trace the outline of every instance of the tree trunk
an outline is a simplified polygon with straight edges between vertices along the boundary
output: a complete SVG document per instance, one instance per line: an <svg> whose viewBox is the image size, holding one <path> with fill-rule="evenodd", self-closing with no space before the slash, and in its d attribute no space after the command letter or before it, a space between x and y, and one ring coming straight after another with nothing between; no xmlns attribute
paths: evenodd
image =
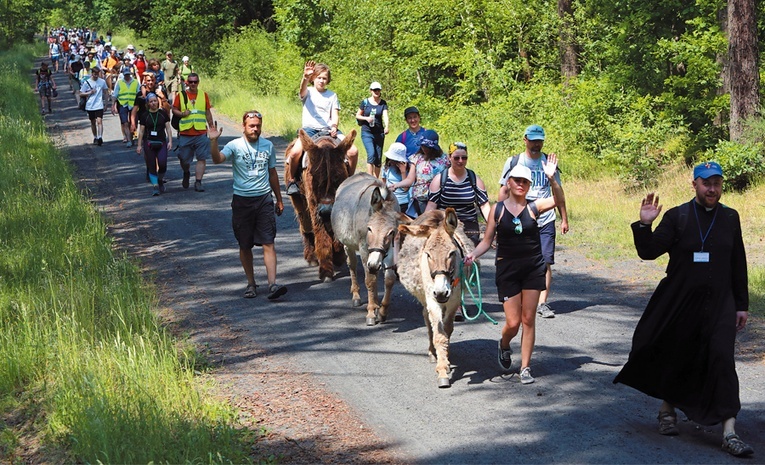
<svg viewBox="0 0 765 465"><path fill-rule="evenodd" d="M579 71L578 60L578 46L574 29L574 21L572 0L558 0L558 7L557 11L560 22L559 35L559 42L560 58L561 74L565 81L576 77Z"/></svg>
<svg viewBox="0 0 765 465"><path fill-rule="evenodd" d="M756 21L756 0L729 0L728 5L728 19L729 35L728 60L730 95L730 119L729 128L731 141L740 141L742 137L744 120L750 117L758 115L760 103L759 96L758 43Z"/></svg>

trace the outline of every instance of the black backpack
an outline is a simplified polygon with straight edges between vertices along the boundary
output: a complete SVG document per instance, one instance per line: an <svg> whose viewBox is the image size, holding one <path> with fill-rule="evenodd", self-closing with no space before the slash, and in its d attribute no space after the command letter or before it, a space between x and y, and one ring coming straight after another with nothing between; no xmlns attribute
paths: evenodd
<svg viewBox="0 0 765 465"><path fill-rule="evenodd" d="M179 125L181 118L180 116L176 116L173 111L173 114L171 120L171 125L173 129L178 130L179 130ZM182 90L181 92L184 102L184 106L188 106L188 98L186 92Z"/></svg>

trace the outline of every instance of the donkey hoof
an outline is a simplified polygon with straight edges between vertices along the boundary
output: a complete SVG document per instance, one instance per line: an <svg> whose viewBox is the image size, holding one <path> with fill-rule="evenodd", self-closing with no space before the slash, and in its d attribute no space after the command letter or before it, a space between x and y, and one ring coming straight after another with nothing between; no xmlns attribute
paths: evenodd
<svg viewBox="0 0 765 465"><path fill-rule="evenodd" d="M309 267L310 266L315 267L319 266L319 262L316 260L308 260Z"/></svg>
<svg viewBox="0 0 765 465"><path fill-rule="evenodd" d="M334 278L331 276L326 276L322 279L323 283L330 283L334 281Z"/></svg>
<svg viewBox="0 0 765 465"><path fill-rule="evenodd" d="M438 387L441 388L448 388L452 386L448 377L441 377L443 378L438 378Z"/></svg>
<svg viewBox="0 0 765 465"><path fill-rule="evenodd" d="M352 305L355 307L361 306L362 304L362 302L360 298L358 299L353 299L352 301Z"/></svg>
<svg viewBox="0 0 765 465"><path fill-rule="evenodd" d="M375 326L377 322L376 318L372 317L367 317L366 320L366 325L369 326Z"/></svg>

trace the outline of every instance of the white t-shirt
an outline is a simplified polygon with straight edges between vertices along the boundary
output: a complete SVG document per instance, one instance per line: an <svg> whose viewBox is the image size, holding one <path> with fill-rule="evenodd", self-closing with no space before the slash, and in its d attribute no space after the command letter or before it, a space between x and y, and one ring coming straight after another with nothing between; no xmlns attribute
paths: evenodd
<svg viewBox="0 0 765 465"><path fill-rule="evenodd" d="M313 87L308 87L306 96L303 100L302 121L302 127L318 130L330 128L331 115L334 109L340 110L340 104L337 96L333 91L327 90L320 92Z"/></svg>
<svg viewBox="0 0 765 465"><path fill-rule="evenodd" d="M524 152L519 155L518 164L529 168L532 176L532 182L529 190L526 196L526 200L533 201L540 198L547 198L552 197L552 189L543 167L543 161L547 163L547 157L543 153L539 159L533 159L529 157ZM548 223L555 221L556 217L555 208L540 214L537 218L537 224L541 227ZM507 181L505 174L509 172L512 159L510 156L506 161L502 171L503 174L499 181L500 185L505 185ZM556 181L561 185L560 176L560 172L556 170L555 177Z"/></svg>
<svg viewBox="0 0 765 465"><path fill-rule="evenodd" d="M86 111L95 111L104 109L104 92L108 92L108 88L106 82L100 78L93 82L92 77L81 84L80 92L89 92L91 89L96 91L94 93L89 95L86 105Z"/></svg>

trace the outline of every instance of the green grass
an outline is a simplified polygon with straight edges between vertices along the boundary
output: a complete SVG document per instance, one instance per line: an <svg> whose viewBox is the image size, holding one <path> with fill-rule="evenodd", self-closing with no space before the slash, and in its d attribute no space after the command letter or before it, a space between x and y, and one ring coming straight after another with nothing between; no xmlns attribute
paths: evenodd
<svg viewBox="0 0 765 465"><path fill-rule="evenodd" d="M195 354L181 351L180 346L159 324L153 312L156 298L153 290L144 283L138 269L124 257L115 254L104 223L73 182L69 164L47 136L29 80L34 48L28 47L0 54L0 210L0 407L7 415L18 410L29 412L35 419L27 426L48 451L65 457L62 462L146 463L150 462L189 463L241 463L250 461L248 453L254 435L237 425L235 409L211 396L211 379L194 376ZM4 427L0 432L0 449L5 461L18 461L15 450L30 434Z"/></svg>

